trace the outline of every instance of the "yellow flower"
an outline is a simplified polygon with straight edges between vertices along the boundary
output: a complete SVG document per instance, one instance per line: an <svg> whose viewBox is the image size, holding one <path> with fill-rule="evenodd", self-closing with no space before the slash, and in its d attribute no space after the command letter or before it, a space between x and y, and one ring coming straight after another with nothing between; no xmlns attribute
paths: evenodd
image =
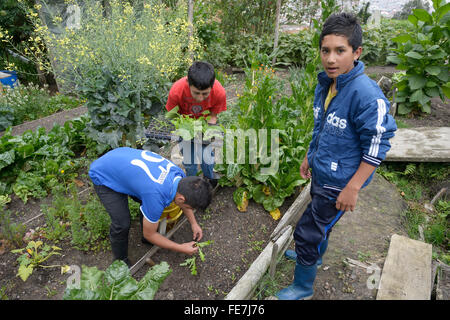
<svg viewBox="0 0 450 320"><path fill-rule="evenodd" d="M63 174L64 172L64 170L60 170L60 173Z"/></svg>

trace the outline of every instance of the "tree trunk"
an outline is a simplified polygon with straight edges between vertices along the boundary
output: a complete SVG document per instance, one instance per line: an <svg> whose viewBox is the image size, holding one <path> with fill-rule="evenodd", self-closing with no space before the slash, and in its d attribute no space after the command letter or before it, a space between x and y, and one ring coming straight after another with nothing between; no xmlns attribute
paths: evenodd
<svg viewBox="0 0 450 320"><path fill-rule="evenodd" d="M280 10L281 4L281 0L277 0L276 9L276 21L275 26L274 45L274 51L276 50L278 45L279 29ZM276 56L274 56L272 60L272 66L274 66L276 61Z"/></svg>
<svg viewBox="0 0 450 320"><path fill-rule="evenodd" d="M193 33L193 18L194 4L194 0L188 0L188 18L189 36L189 45L193 44L192 43ZM192 63L194 59L194 55L190 48L190 53L191 61Z"/></svg>

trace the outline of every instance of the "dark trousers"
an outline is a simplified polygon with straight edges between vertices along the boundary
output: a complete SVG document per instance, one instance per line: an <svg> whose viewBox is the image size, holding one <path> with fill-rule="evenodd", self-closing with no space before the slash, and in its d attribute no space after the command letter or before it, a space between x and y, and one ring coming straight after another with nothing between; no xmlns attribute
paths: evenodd
<svg viewBox="0 0 450 320"><path fill-rule="evenodd" d="M110 233L110 239L112 251L115 260L123 260L127 263L129 263L128 256L128 238L131 222L131 218L128 203L128 196L129 195L117 192L105 186L98 185L94 185L94 188L101 202L111 218ZM139 200L133 197L134 200L140 202Z"/></svg>
<svg viewBox="0 0 450 320"><path fill-rule="evenodd" d="M310 193L312 200L308 206L297 224L294 232L295 250L297 254L297 262L302 265L310 266L316 263L320 256L319 250L321 243L329 237L333 227L345 212L336 209L336 200L340 192L335 190L327 189L321 187L312 180Z"/></svg>

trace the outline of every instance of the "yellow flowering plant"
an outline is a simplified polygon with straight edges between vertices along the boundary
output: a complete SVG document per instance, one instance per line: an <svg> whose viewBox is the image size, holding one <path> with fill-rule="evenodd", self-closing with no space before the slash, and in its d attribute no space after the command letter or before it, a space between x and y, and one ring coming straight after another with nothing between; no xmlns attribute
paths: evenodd
<svg viewBox="0 0 450 320"><path fill-rule="evenodd" d="M179 1L177 6L169 8L160 0L150 0L135 6L126 1L112 0L104 7L102 1L90 0L65 0L65 11L55 5L51 5L49 0L39 0L34 8L28 10L28 16L35 26L34 45L30 45L27 54L39 60L43 69L53 70L61 90L75 90L86 102L90 117L89 135L100 143L115 147L122 145L132 145L144 135L144 120L163 108L172 81L184 74L191 61L191 53L195 52L199 46L195 36L189 38L186 1ZM50 60L40 59L43 52L42 43L48 50Z"/></svg>

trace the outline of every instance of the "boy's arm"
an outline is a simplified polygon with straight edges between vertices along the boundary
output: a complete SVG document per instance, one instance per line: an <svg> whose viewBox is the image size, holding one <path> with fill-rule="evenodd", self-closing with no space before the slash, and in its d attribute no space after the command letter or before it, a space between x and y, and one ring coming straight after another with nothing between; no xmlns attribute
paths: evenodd
<svg viewBox="0 0 450 320"><path fill-rule="evenodd" d="M195 241L188 242L181 244L179 244L169 239L162 235L157 231L159 223L152 223L144 218L143 221L143 232L144 238L153 244L159 247L191 255L198 251L198 247L195 246Z"/></svg>
<svg viewBox="0 0 450 320"><path fill-rule="evenodd" d="M191 227L193 234L193 238L195 241L199 241L201 240L203 236L201 227L198 224L195 218L195 216L193 210L185 208L184 208L183 212L191 225Z"/></svg>
<svg viewBox="0 0 450 320"><path fill-rule="evenodd" d="M209 117L208 124L216 124L217 122L217 114L213 112L210 112Z"/></svg>
<svg viewBox="0 0 450 320"><path fill-rule="evenodd" d="M358 169L342 191L339 195L336 202L336 207L338 210L349 211L347 210L354 211L358 197L358 193L362 186L374 171L377 167L371 165L362 160Z"/></svg>
<svg viewBox="0 0 450 320"><path fill-rule="evenodd" d="M208 122L212 124L216 124L217 120L217 114L220 114L219 113L227 110L226 96L226 92L222 85L219 83L217 81L214 87L215 94L212 107L210 109L210 119Z"/></svg>
<svg viewBox="0 0 450 320"><path fill-rule="evenodd" d="M388 114L390 104L388 101L380 97L366 105L361 105L358 109L353 120L359 137L362 150L362 157L360 166L346 186L341 192L337 199L336 206L337 210L349 210L353 211L356 205L358 193L362 186L385 158L386 154L390 148L389 139L393 137L397 128L394 118Z"/></svg>
<svg viewBox="0 0 450 320"><path fill-rule="evenodd" d="M166 105L166 110L169 111L179 105L179 100L178 95L174 93L175 89L173 85L171 89L169 92L168 99Z"/></svg>

